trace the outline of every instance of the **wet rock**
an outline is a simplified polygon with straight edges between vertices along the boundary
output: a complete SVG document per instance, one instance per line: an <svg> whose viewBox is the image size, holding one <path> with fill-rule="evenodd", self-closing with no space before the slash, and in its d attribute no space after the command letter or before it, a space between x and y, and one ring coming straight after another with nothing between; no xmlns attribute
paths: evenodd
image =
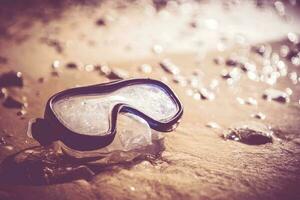
<svg viewBox="0 0 300 200"><path fill-rule="evenodd" d="M272 101L276 101L282 103L286 103L290 101L289 95L285 92L279 90L273 89L268 89L264 91L263 98L269 101L274 100Z"/></svg>
<svg viewBox="0 0 300 200"><path fill-rule="evenodd" d="M10 96L8 96L3 103L3 107L4 106L8 108L12 108L21 109L24 105L25 104L17 100Z"/></svg>
<svg viewBox="0 0 300 200"><path fill-rule="evenodd" d="M273 142L273 133L268 127L263 124L251 122L245 122L247 123L242 123L234 126L228 130L228 131L223 134L224 139L237 141L250 145L259 145Z"/></svg>
<svg viewBox="0 0 300 200"><path fill-rule="evenodd" d="M164 60L160 62L160 65L164 70L165 71L168 73L175 75L180 73L180 69L168 59L164 59Z"/></svg>
<svg viewBox="0 0 300 200"><path fill-rule="evenodd" d="M0 75L0 87L9 87L13 86L22 87L23 85L23 77L21 72L9 71L11 72L4 73Z"/></svg>

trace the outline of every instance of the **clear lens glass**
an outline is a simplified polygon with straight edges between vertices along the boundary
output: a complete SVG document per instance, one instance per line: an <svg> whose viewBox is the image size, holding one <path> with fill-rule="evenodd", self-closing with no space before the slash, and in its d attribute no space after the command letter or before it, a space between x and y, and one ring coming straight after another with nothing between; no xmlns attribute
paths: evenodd
<svg viewBox="0 0 300 200"><path fill-rule="evenodd" d="M75 132L87 135L101 135L106 134L109 128L110 112L114 105L121 103L127 104L145 114L155 120L163 122L173 117L178 111L177 105L173 98L162 88L153 84L137 84L131 85L119 89L113 92L105 94L96 94L72 96L55 101L53 105L53 110L56 116L66 127Z"/></svg>

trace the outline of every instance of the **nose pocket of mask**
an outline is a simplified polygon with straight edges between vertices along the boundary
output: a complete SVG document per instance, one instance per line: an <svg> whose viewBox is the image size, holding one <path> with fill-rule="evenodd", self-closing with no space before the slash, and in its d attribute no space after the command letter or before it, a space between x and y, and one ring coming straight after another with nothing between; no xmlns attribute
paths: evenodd
<svg viewBox="0 0 300 200"><path fill-rule="evenodd" d="M68 146L75 149L84 150L93 150L99 148L105 147L113 141L116 130L116 124L118 113L123 112L138 116L147 122L151 128L161 131L167 131L172 129L173 125L177 123L181 116L183 111L181 104L176 96L168 86L159 81L148 79L132 79L97 85L71 89L60 92L49 99L45 113L45 118L49 120L59 133L63 142Z"/></svg>

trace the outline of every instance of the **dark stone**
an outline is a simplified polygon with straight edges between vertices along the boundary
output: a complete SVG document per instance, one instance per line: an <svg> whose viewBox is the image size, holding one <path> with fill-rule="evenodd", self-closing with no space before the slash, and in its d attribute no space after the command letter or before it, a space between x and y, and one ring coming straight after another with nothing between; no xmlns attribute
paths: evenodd
<svg viewBox="0 0 300 200"><path fill-rule="evenodd" d="M13 86L22 87L23 85L23 77L21 72L9 71L11 72L4 73L0 75L0 87L9 87Z"/></svg>

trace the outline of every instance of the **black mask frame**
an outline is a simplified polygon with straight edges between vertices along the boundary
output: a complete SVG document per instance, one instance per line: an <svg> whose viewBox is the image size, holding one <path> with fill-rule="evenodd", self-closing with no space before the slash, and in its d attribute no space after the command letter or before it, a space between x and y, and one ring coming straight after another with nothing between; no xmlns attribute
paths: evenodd
<svg viewBox="0 0 300 200"><path fill-rule="evenodd" d="M44 117L50 126L52 132L58 133L57 138L70 148L81 151L90 151L102 148L112 143L116 134L117 117L119 112L128 112L136 115L146 120L150 127L155 130L165 132L172 131L177 125L183 114L183 107L176 95L167 85L157 80L140 78L140 79L119 80L101 84L82 87L73 88L62 91L50 97L46 105ZM75 132L66 127L57 117L53 109L53 104L59 99L74 96L106 93L110 93L124 87L131 85L136 85L138 84L152 84L162 88L173 100L176 105L178 110L174 116L165 121L159 121L155 120L144 113L134 108L127 104L119 103L114 106L111 111L111 118L107 133L104 135L86 135Z"/></svg>

